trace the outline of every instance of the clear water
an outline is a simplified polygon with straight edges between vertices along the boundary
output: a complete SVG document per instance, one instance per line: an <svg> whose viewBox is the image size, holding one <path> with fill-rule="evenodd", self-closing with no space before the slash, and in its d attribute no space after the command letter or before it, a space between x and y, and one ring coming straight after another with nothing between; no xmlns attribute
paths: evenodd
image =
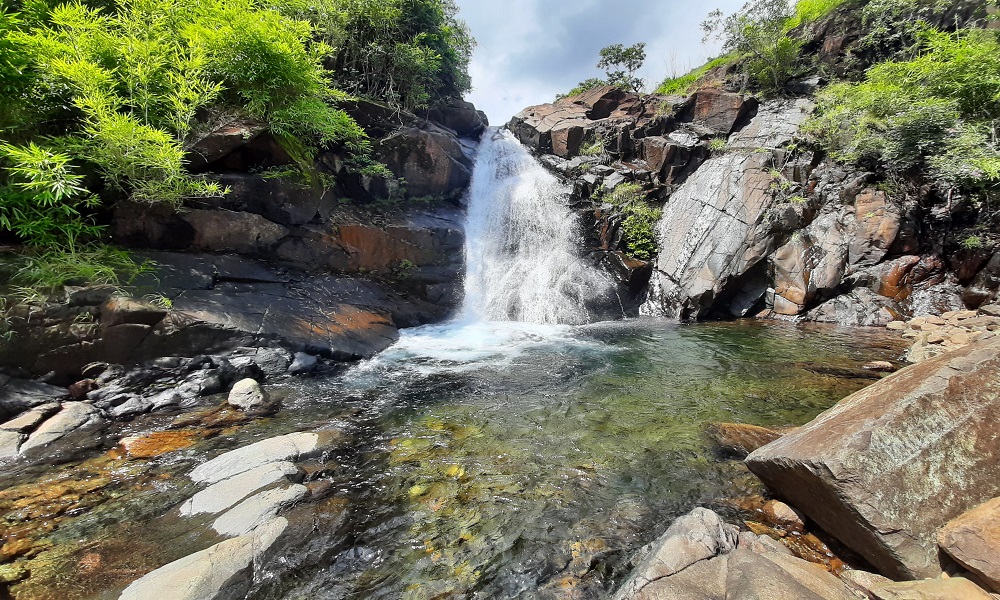
<svg viewBox="0 0 1000 600"><path fill-rule="evenodd" d="M471 194L466 309L458 321L404 331L398 345L336 377L291 380L268 389L284 405L276 415L227 429L188 448L146 461L128 461L96 451L65 467L34 466L0 478L0 532L20 530L43 543L20 560L21 576L0 566L0 577L24 578L9 590L17 600L111 599L142 574L219 541L205 526L212 519L180 519L173 508L197 490L185 476L194 466L226 450L285 433L336 427L347 433L343 444L328 456L307 464L311 498L288 511L289 529L255 568L247 599L284 599L605 598L626 573L631 555L663 531L674 518L699 504L725 508L728 500L761 490L741 463L719 458L705 434L706 425L718 421L797 426L869 382L859 367L867 361L898 358L903 348L885 332L760 322L715 323L683 326L655 319L587 325L586 303L609 289L601 276L577 260L563 190L509 135L493 131L481 150ZM153 413L107 433L106 448L127 435L171 426L173 416ZM16 489L39 490L52 497L23 505Z"/></svg>

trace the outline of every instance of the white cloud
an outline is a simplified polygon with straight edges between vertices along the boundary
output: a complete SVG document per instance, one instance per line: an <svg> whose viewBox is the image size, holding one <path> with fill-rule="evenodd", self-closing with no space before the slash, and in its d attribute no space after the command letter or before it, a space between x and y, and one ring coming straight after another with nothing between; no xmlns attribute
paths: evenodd
<svg viewBox="0 0 1000 600"><path fill-rule="evenodd" d="M640 74L653 86L669 74L682 73L703 63L718 50L701 45L700 22L711 9L718 8L730 12L739 8L745 0L716 0L705 3L682 0L578 0L571 2L556 0L457 0L461 18L467 22L478 42L470 69L475 90L466 97L487 113L492 123L500 125L526 106L552 101L557 93L566 92L582 80L602 74L595 68L600 48L615 43L630 44L642 41L647 42L647 62Z"/></svg>

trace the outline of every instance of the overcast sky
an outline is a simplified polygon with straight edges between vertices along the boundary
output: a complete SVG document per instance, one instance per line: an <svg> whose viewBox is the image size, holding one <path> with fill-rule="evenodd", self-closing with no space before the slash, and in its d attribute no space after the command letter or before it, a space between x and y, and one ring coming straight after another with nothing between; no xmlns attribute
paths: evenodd
<svg viewBox="0 0 1000 600"><path fill-rule="evenodd" d="M461 18L466 21L478 43L470 69L475 90L466 97L487 113L492 124L500 126L525 107L552 101L557 93L564 93L585 79L603 75L596 67L601 47L616 43L627 45L642 41L647 43L647 61L641 73L651 88L671 72L684 73L715 55L718 49L702 45L699 24L712 9L720 8L729 14L743 5L744 0L458 0Z"/></svg>

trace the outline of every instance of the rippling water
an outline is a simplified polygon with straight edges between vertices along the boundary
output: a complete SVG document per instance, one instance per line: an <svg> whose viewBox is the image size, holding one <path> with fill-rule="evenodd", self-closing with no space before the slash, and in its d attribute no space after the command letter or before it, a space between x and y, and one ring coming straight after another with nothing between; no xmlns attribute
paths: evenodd
<svg viewBox="0 0 1000 600"><path fill-rule="evenodd" d="M866 361L898 357L899 348L881 333L766 323L726 323L685 326L650 320L579 327L493 323L450 324L409 330L397 346L337 379L296 383L297 414L303 416L320 405L351 404L364 442L343 471L340 492L350 508L336 535L323 534L338 551L316 562L308 562L260 587L257 598L455 598L603 597L624 572L629 555L662 531L672 518L699 504L712 504L759 490L741 464L717 458L703 432L712 421L734 421L765 425L798 425L870 381L848 376Z"/></svg>

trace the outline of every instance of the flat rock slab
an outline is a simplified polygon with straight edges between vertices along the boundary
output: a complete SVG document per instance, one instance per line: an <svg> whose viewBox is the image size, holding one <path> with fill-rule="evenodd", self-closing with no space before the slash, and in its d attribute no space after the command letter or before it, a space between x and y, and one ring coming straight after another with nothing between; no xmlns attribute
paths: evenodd
<svg viewBox="0 0 1000 600"><path fill-rule="evenodd" d="M284 461L294 461L314 456L331 446L343 437L336 431L322 431L320 432L300 432L266 439L242 448L225 453L195 468L189 476L196 483L215 483L269 463Z"/></svg>
<svg viewBox="0 0 1000 600"><path fill-rule="evenodd" d="M20 448L20 453L25 454L48 445L75 431L100 425L103 421L100 410L87 403L79 402L65 402L60 411L40 425L28 438Z"/></svg>
<svg viewBox="0 0 1000 600"><path fill-rule="evenodd" d="M1000 468L1000 438L995 431L1000 415L1000 341L975 344L902 370L846 398L802 428L759 449L746 459L749 467L768 487L887 575L897 579L916 579L936 576L941 572L935 534L941 526L964 512L1000 494L1000 478L983 476Z"/></svg>
<svg viewBox="0 0 1000 600"><path fill-rule="evenodd" d="M273 519L282 508L300 500L308 493L308 488L300 484L296 484L285 488L277 488L265 491L250 497L243 501L221 516L213 524L213 529L221 535L228 535L237 536L246 534L264 523Z"/></svg>
<svg viewBox="0 0 1000 600"><path fill-rule="evenodd" d="M1000 592L1000 498L995 498L973 509L948 523L938 534L939 547L968 570L978 576L996 592Z"/></svg>
<svg viewBox="0 0 1000 600"><path fill-rule="evenodd" d="M869 592L874 600L993 600L993 597L968 579L958 577L947 579L933 579L917 581L880 583L872 586Z"/></svg>
<svg viewBox="0 0 1000 600"><path fill-rule="evenodd" d="M16 457L21 444L26 436L16 431L6 430L0 430L0 460L10 459Z"/></svg>
<svg viewBox="0 0 1000 600"><path fill-rule="evenodd" d="M240 589L246 587L246 579L240 576L251 568L253 563L273 544L289 524L285 518L276 518L261 526L251 533L227 540L163 566L134 582L121 593L120 600L210 600L225 592L229 596L241 596Z"/></svg>
<svg viewBox="0 0 1000 600"><path fill-rule="evenodd" d="M199 492L182 504L179 510L182 517L205 513L219 513L231 507L252 493L278 482L293 479L301 480L302 472L295 464L286 461L269 463L216 483Z"/></svg>
<svg viewBox="0 0 1000 600"><path fill-rule="evenodd" d="M41 405L23 413L19 416L0 425L0 430L15 431L22 433L26 433L31 431L51 415L60 409L58 402Z"/></svg>

